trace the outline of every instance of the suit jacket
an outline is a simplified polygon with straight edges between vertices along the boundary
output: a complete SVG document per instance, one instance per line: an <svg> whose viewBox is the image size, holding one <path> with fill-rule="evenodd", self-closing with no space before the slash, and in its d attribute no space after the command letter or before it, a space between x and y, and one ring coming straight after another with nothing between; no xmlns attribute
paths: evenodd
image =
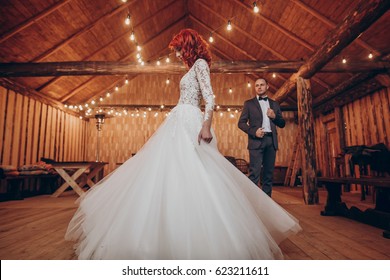
<svg viewBox="0 0 390 280"><path fill-rule="evenodd" d="M262 127L263 120L263 116L262 112L261 107L257 98L256 97L249 100L245 101L243 109L238 123L238 127L243 131L248 134L248 150L257 149L261 147L262 138L256 137L256 133L257 129ZM278 149L277 131L276 126L283 128L285 124L279 104L275 101L268 98L269 103L270 107L275 113L275 119L270 119L271 128L272 132L273 143L276 150Z"/></svg>

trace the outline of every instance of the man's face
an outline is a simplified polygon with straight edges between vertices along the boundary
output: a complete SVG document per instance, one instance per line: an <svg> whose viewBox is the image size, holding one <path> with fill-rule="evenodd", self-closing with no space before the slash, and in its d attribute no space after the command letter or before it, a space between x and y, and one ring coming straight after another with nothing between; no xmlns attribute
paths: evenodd
<svg viewBox="0 0 390 280"><path fill-rule="evenodd" d="M261 95L259 96L265 95L269 87L265 80L263 79L259 79L257 80L256 80L255 84L255 88L256 94Z"/></svg>

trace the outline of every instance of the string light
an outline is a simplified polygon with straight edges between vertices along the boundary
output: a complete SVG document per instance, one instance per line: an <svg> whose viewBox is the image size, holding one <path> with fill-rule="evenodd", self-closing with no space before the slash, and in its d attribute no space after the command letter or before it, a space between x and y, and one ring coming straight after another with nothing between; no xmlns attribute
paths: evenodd
<svg viewBox="0 0 390 280"><path fill-rule="evenodd" d="M166 84L168 85L170 83L170 79L168 78L167 77Z"/></svg>
<svg viewBox="0 0 390 280"><path fill-rule="evenodd" d="M107 92L106 96L109 97L111 96L110 92Z"/></svg>
<svg viewBox="0 0 390 280"><path fill-rule="evenodd" d="M343 64L346 64L347 62L346 58L343 58L342 61Z"/></svg>
<svg viewBox="0 0 390 280"><path fill-rule="evenodd" d="M120 0L124 3L126 3L128 1L126 0Z"/></svg>
<svg viewBox="0 0 390 280"><path fill-rule="evenodd" d="M232 93L233 92L232 88L229 88L229 93Z"/></svg>
<svg viewBox="0 0 390 280"><path fill-rule="evenodd" d="M276 78L276 74L274 72L272 75L272 78Z"/></svg>
<svg viewBox="0 0 390 280"><path fill-rule="evenodd" d="M100 97L99 100L101 102L104 100L103 97Z"/></svg>
<svg viewBox="0 0 390 280"><path fill-rule="evenodd" d="M156 63L157 66L160 66L161 63L159 59Z"/></svg>
<svg viewBox="0 0 390 280"><path fill-rule="evenodd" d="M130 14L128 14L125 20L125 24L128 25L130 25L131 19Z"/></svg>
<svg viewBox="0 0 390 280"><path fill-rule="evenodd" d="M368 56L369 59L372 59L373 58L373 54L370 52Z"/></svg>
<svg viewBox="0 0 390 280"><path fill-rule="evenodd" d="M228 20L227 29L229 31L233 30L232 29L232 27L231 20Z"/></svg>
<svg viewBox="0 0 390 280"><path fill-rule="evenodd" d="M260 12L259 11L259 7L258 7L256 2L257 1L253 2L253 11L256 13Z"/></svg>
<svg viewBox="0 0 390 280"><path fill-rule="evenodd" d="M213 39L212 33L210 33L209 42L212 43L214 42L214 37Z"/></svg>
<svg viewBox="0 0 390 280"><path fill-rule="evenodd" d="M142 50L142 47L140 45L139 46L137 42L137 50L140 51Z"/></svg>
<svg viewBox="0 0 390 280"><path fill-rule="evenodd" d="M169 54L166 59L166 63L169 63L170 61Z"/></svg>
<svg viewBox="0 0 390 280"><path fill-rule="evenodd" d="M133 41L135 41L135 36L134 31L132 31L130 36L130 40Z"/></svg>
<svg viewBox="0 0 390 280"><path fill-rule="evenodd" d="M115 91L119 91L119 89L118 84L115 88Z"/></svg>
<svg viewBox="0 0 390 280"><path fill-rule="evenodd" d="M130 83L129 82L128 78L126 78L125 83L126 84Z"/></svg>
<svg viewBox="0 0 390 280"><path fill-rule="evenodd" d="M250 88L251 86L251 85L249 81L248 80L247 87Z"/></svg>

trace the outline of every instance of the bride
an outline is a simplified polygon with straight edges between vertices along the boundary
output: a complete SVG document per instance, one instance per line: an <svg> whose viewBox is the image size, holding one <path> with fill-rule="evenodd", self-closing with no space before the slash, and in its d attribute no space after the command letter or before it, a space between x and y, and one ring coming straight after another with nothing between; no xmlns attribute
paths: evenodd
<svg viewBox="0 0 390 280"><path fill-rule="evenodd" d="M188 72L181 78L179 102L159 128L138 153L127 161L85 194L81 199L79 207L69 224L65 238L76 241L76 253L79 259L273 259L282 259L283 255L277 243L300 230L299 222L271 199L219 153L214 134L211 128L214 102L209 69L211 58L207 43L198 33L190 29L184 29L174 37L169 46L188 68ZM205 103L205 111L203 115L200 109L202 97Z"/></svg>

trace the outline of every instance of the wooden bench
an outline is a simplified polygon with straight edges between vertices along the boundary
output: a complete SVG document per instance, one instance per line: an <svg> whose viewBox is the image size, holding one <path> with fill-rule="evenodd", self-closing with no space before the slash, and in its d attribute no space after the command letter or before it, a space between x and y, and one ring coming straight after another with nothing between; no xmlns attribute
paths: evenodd
<svg viewBox="0 0 390 280"><path fill-rule="evenodd" d="M37 190L41 194L51 194L55 190L56 182L60 178L58 174L42 174L20 175L7 175L3 173L0 168L0 176L1 184L5 186L6 192L1 200L23 200L25 196L23 191L25 186L29 186L33 179Z"/></svg>
<svg viewBox="0 0 390 280"><path fill-rule="evenodd" d="M325 209L321 211L321 215L326 216L342 216L357 220L386 230L384 231L383 236L390 239L390 178L384 177L361 178L345 177L317 177L317 185L325 185L328 194ZM363 212L356 207L348 208L341 198L342 188L344 184L359 184L373 186L375 189L376 196L374 209L369 208Z"/></svg>

